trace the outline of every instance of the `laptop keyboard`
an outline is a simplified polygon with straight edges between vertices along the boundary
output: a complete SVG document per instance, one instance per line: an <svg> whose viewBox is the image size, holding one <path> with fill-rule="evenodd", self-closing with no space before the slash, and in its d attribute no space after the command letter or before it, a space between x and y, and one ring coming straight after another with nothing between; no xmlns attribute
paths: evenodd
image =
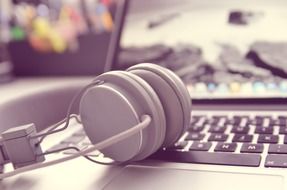
<svg viewBox="0 0 287 190"><path fill-rule="evenodd" d="M180 140L174 146L160 150L152 156L153 159L157 159L178 162L201 164L211 164L236 166L265 167L274 167L287 168L287 116L261 116L235 115L231 117L226 115L214 115L210 116L198 115L192 117L191 124L187 131Z"/></svg>
<svg viewBox="0 0 287 190"><path fill-rule="evenodd" d="M231 116L225 115L213 115L209 116L201 115L196 115L192 117L190 126L187 131L174 146L162 149L149 158L153 159L177 162L200 164L209 164L222 165L239 166L262 167L272 167L287 168L287 116L258 116L238 115ZM89 147L91 144L83 130L79 130L49 150L53 150L69 146L76 146L81 149ZM104 155L97 151L89 155L96 157ZM63 154L74 154L75 150L66 150Z"/></svg>

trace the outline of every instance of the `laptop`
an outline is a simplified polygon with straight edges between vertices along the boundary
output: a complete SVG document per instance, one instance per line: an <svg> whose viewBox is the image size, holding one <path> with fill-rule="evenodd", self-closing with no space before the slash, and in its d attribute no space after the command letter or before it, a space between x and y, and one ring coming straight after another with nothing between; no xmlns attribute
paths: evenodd
<svg viewBox="0 0 287 190"><path fill-rule="evenodd" d="M176 72L184 81L188 87L193 105L191 126L174 146L163 148L144 161L122 166L106 166L94 164L83 159L78 159L55 166L26 173L0 182L4 189L64 189L103 189L108 190L119 189L132 190L155 189L191 189L196 190L221 189L261 189L286 189L287 145L287 124L285 74L282 58L287 55L282 50L286 42L283 23L287 13L284 9L287 4L283 1L211 1L183 0L179 1L165 0L151 2L136 0L130 2L127 16L123 16L124 20L113 34L107 60L106 70L123 69L139 62L153 62L167 67ZM65 133L50 137L43 146L48 150L68 144L72 144L87 147L89 143L79 125L74 122ZM108 160L101 152L96 152L91 155L100 160ZM73 152L58 153L50 157L60 157L64 154L73 154Z"/></svg>

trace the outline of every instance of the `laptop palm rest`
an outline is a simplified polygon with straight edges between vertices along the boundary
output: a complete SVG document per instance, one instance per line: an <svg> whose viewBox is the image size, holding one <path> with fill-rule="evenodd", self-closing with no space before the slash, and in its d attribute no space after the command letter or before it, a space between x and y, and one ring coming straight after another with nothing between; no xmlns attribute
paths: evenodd
<svg viewBox="0 0 287 190"><path fill-rule="evenodd" d="M105 186L104 190L119 190L117 189L131 190L182 190L180 189L187 190L236 190L253 189L268 190L272 189L281 190L284 188L284 177L277 175L248 174L217 172L207 171L187 170L163 168L156 168L137 166L128 166L117 176L113 179Z"/></svg>

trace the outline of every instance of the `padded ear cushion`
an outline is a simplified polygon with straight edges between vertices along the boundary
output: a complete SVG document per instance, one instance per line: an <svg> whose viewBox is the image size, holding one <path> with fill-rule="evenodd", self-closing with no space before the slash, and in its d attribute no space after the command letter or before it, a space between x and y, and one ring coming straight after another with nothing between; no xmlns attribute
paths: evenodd
<svg viewBox="0 0 287 190"><path fill-rule="evenodd" d="M184 84L179 77L169 70L160 66L152 64L147 63L143 63L131 67L126 71L128 71L139 76L149 83L156 92L159 97L164 109L166 120L166 135L165 140L163 146L169 146L175 143L181 136L188 127L190 122L191 106L191 102L190 97Z"/></svg>
<svg viewBox="0 0 287 190"><path fill-rule="evenodd" d="M155 126L157 130L156 129L155 135L157 136L154 143L154 140L152 136L144 136L143 138L144 143L146 140L146 147L143 147L143 149L135 158L135 160L141 160L138 158L144 158L150 155L159 149L162 145L164 141L166 132L166 121L163 107L159 98L157 94L149 84L144 80L138 76L131 73L125 72L121 73L127 76L128 76L135 81L144 88L146 93L148 93L149 97L153 102L153 104L158 113L158 116L161 122L161 124L157 126Z"/></svg>
<svg viewBox="0 0 287 190"><path fill-rule="evenodd" d="M158 108L154 105L154 101L141 85L130 77L124 74L126 72L118 71L112 71L101 75L95 78L105 82L102 84L91 88L82 96L80 104L80 115L87 135L93 144L95 144L107 138L119 133L132 127L140 122L140 117L144 114L149 114L152 118L150 125L145 129L137 134L103 150L102 151L105 155L117 161L123 162L126 161L134 161L142 159L148 156L153 152L160 140L160 128L157 126L164 126L165 124L163 119L159 115ZM150 145L154 145L151 149Z"/></svg>

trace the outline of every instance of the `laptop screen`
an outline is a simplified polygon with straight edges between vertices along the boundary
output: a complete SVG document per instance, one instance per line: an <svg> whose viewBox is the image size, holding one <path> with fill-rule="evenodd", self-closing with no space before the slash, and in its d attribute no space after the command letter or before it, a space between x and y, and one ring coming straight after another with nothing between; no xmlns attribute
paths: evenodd
<svg viewBox="0 0 287 190"><path fill-rule="evenodd" d="M120 41L120 50L116 60L117 68L126 68L132 65L143 62L152 62L168 68L176 72L186 84L193 99L224 99L229 98L233 99L250 98L281 98L287 96L287 24L287 1L281 0L275 0L271 1L263 0L252 1L248 0L222 0L218 1L204 0L171 0L145 1L135 0L130 2L130 7L124 24Z"/></svg>

